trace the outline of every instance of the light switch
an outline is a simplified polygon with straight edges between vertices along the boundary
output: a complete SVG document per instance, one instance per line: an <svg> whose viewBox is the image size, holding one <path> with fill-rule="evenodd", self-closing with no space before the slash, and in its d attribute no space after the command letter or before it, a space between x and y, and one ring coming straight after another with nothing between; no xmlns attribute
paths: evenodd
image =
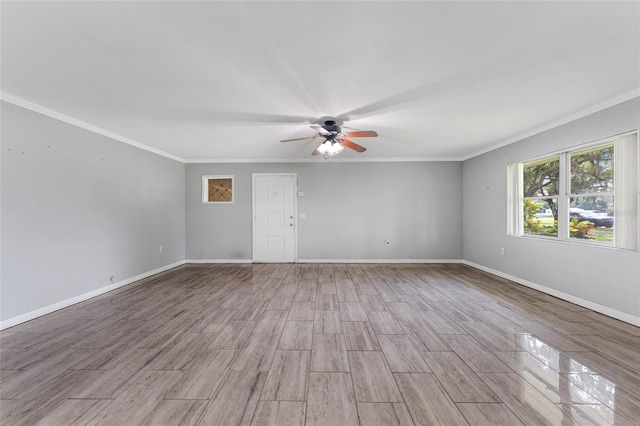
<svg viewBox="0 0 640 426"><path fill-rule="evenodd" d="M300 213L299 216L300 219L307 219L307 214L305 213Z"/></svg>
<svg viewBox="0 0 640 426"><path fill-rule="evenodd" d="M300 197L304 197L304 192L300 191L298 193L297 191L297 196Z"/></svg>

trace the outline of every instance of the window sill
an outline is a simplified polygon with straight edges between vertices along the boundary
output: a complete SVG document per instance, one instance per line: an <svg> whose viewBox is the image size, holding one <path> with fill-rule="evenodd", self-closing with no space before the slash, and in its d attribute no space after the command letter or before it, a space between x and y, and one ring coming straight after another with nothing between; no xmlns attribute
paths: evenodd
<svg viewBox="0 0 640 426"><path fill-rule="evenodd" d="M566 244L579 247L587 247L603 249L620 251L627 252L633 252L637 253L639 249L632 249L617 247L603 243L595 241L578 241L549 236L523 235L513 235L507 234L508 237L519 239L539 241L547 241L555 243Z"/></svg>

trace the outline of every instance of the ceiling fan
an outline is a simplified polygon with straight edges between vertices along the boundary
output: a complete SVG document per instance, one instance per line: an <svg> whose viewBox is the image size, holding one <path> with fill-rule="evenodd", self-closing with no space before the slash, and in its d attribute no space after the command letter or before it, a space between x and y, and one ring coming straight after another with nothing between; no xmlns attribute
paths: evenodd
<svg viewBox="0 0 640 426"><path fill-rule="evenodd" d="M332 120L326 120L323 126L314 125L310 127L319 132L316 136L283 140L280 142L288 142L308 140L313 140L317 138L324 138L312 153L312 155L317 155L322 154L326 157L336 155L343 151L344 146L360 153L366 151L366 148L348 139L348 138L369 137L376 137L379 135L374 131L365 131L343 132L340 126L336 125L336 122Z"/></svg>

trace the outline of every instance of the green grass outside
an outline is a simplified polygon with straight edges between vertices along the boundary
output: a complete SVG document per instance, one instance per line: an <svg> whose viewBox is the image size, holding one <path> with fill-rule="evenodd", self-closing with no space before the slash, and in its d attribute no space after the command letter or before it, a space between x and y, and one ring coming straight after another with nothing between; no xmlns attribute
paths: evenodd
<svg viewBox="0 0 640 426"><path fill-rule="evenodd" d="M590 240L595 241L613 243L613 228L594 228L589 232L589 236L594 237ZM546 229L550 229L554 227L554 217L540 217L542 218L537 218L542 226ZM544 233L544 228L540 235L549 235L548 233Z"/></svg>

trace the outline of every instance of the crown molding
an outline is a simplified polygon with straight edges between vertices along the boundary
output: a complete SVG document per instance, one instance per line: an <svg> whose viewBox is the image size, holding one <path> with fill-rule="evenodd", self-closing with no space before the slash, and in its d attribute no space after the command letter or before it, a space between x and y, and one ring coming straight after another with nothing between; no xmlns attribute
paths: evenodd
<svg viewBox="0 0 640 426"><path fill-rule="evenodd" d="M472 153L466 156L461 157L460 161L464 161L492 151L541 133L579 119L638 97L640 97L640 89L635 89L600 103L546 124L529 131L510 138L506 140Z"/></svg>
<svg viewBox="0 0 640 426"><path fill-rule="evenodd" d="M549 123L467 155L450 157L408 157L376 158L372 157L362 158L348 158L334 157L329 160L322 158L308 158L300 159L282 158L266 159L262 158L230 159L185 159L157 149L91 124L85 122L43 106L26 100L6 92L0 91L0 100L26 109L126 144L182 163L191 164L260 163L305 163L330 162L341 163L394 162L462 162L557 127L630 100L640 96L640 90L636 89Z"/></svg>
<svg viewBox="0 0 640 426"><path fill-rule="evenodd" d="M184 159L133 140L94 125L85 122L43 106L4 92L0 92L0 100L31 111L83 129L135 147L179 162L184 163Z"/></svg>
<svg viewBox="0 0 640 426"><path fill-rule="evenodd" d="M332 157L330 160L323 157L318 158L290 159L283 158L279 159L189 159L183 160L187 164L204 164L227 163L318 163L323 162L346 163L390 162L458 162L463 161L463 157L405 157L383 158L340 158Z"/></svg>

